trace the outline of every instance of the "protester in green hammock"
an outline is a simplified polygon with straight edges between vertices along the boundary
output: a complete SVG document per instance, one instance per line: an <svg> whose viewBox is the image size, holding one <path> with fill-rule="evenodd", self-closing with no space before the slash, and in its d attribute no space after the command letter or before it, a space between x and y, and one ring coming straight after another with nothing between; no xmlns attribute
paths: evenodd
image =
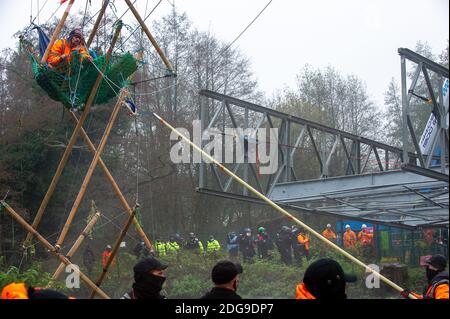
<svg viewBox="0 0 450 319"><path fill-rule="evenodd" d="M61 62L70 63L73 53L77 52L82 60L87 59L92 61L92 58L88 50L85 46L85 41L81 29L77 28L70 32L68 39L60 39L55 42L50 50L50 52L47 61L50 68L54 67L60 64Z"/></svg>

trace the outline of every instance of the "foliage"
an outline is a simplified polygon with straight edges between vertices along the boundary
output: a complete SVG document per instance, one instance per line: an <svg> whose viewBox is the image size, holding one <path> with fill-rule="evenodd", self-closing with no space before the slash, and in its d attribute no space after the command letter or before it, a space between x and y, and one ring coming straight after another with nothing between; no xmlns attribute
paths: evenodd
<svg viewBox="0 0 450 319"><path fill-rule="evenodd" d="M52 274L42 271L42 266L38 263L34 263L25 271L20 271L17 267L13 266L0 272L0 288L2 288L10 283L15 282L24 282L27 287L45 287L50 286L55 289L64 289L62 284L51 279Z"/></svg>

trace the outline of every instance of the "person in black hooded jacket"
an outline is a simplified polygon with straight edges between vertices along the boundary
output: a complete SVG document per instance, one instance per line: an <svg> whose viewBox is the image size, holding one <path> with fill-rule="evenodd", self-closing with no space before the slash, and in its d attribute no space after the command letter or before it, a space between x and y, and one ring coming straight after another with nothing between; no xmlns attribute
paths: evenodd
<svg viewBox="0 0 450 319"><path fill-rule="evenodd" d="M124 295L121 299L166 299L166 297L160 294L161 291L166 278L164 271L168 266L163 264L157 259L152 257L148 257L138 262L134 267L134 281L132 290Z"/></svg>
<svg viewBox="0 0 450 319"><path fill-rule="evenodd" d="M220 261L212 268L211 278L215 286L207 293L200 299L243 299L236 292L238 288L239 284L239 276L237 276L243 272L242 266L238 263L234 263L230 261Z"/></svg>

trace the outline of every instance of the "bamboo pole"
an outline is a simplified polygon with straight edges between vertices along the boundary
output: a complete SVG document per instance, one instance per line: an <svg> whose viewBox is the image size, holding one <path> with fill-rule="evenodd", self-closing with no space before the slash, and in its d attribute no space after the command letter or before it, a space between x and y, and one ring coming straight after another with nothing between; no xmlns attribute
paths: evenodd
<svg viewBox="0 0 450 319"><path fill-rule="evenodd" d="M87 42L86 43L86 47L89 48L96 34L102 18L103 18L104 14L109 3L109 0L104 0L103 6L102 7L97 18L92 31L91 32Z"/></svg>
<svg viewBox="0 0 450 319"><path fill-rule="evenodd" d="M51 48L59 36L62 29L64 25L69 13L74 2L74 0L70 0L70 1L67 7L52 36L44 54L41 60L41 64L45 64L49 55L50 51Z"/></svg>
<svg viewBox="0 0 450 319"><path fill-rule="evenodd" d="M101 154L102 154L112 128L119 112L121 105L125 98L127 94L127 90L122 90L122 91L112 113L98 148L92 161L87 172L79 192L77 196L70 212L67 220L63 227L62 231L59 237L55 246L58 250L60 248L69 230L71 224L78 210L80 204L85 195L86 191L94 172L96 168Z"/></svg>
<svg viewBox="0 0 450 319"><path fill-rule="evenodd" d="M117 183L104 162L100 156L99 160L99 164L110 183L111 184L116 195L119 199L122 205L127 212L131 215L133 210L129 205L127 201L121 191ZM153 246L140 225L135 216L133 222L135 226L137 232L146 245L150 251L154 251ZM91 152L95 154L97 150L86 133L82 127L80 132L87 145ZM76 116L73 112L69 112L73 120L78 124L78 120Z"/></svg>
<svg viewBox="0 0 450 319"><path fill-rule="evenodd" d="M46 194L41 204L33 222L32 227L36 229L40 222L50 199L54 191L74 145L78 137L80 130L86 119L90 109L94 101L94 99L103 79L102 73L105 71L111 57L113 49L118 39L122 24L119 24L114 35L111 45L105 57L105 65L102 71L98 76L85 105L85 109L80 118L78 123L75 128L53 178ZM31 234L28 233L23 245L24 249L28 245L31 239Z"/></svg>
<svg viewBox="0 0 450 319"><path fill-rule="evenodd" d="M16 212L4 201L2 200L0 204L5 207L6 211L24 228L38 239L51 253L63 263L67 266L69 265L73 265L68 258L57 252L55 248L41 235L30 225ZM102 298L106 299L110 299L110 297L92 282L83 272L78 269L78 267L74 267L75 272L80 275L80 277L86 284L97 292Z"/></svg>
<svg viewBox="0 0 450 319"><path fill-rule="evenodd" d="M86 175L76 199L74 203L64 226L55 246L58 250L60 248L69 230L71 224L76 214L80 204L85 194L95 169L98 163L105 146L111 130L117 117L120 107L128 94L128 91L124 88L120 90L120 94L113 111L104 133L101 140L100 144L97 150ZM142 52L140 52L137 57L139 60L142 56ZM135 73L128 78L132 79Z"/></svg>
<svg viewBox="0 0 450 319"><path fill-rule="evenodd" d="M137 208L138 210L138 205L134 208L133 212L129 217L126 224L122 230L116 242L104 268L103 269L102 273L96 282L96 286L99 287L103 281L111 264L113 261L119 249L121 243L128 231L128 230L132 223L136 213ZM96 290L93 290L90 295L90 299L93 299L96 293Z"/></svg>
<svg viewBox="0 0 450 319"><path fill-rule="evenodd" d="M172 72L174 72L174 70L171 64L159 46L157 42L154 38L143 20L140 16L138 12L133 5L130 0L125 0L125 1L132 12L138 21L144 31L152 44L161 58L168 69Z"/></svg>
<svg viewBox="0 0 450 319"><path fill-rule="evenodd" d="M75 253L79 248L84 240L88 235L98 220L99 216L101 215L98 211L92 218L86 227L82 232L74 244L66 255L66 257L70 259ZM57 280L63 271L64 269L64 265L65 264L61 263L56 270L52 277L53 280Z"/></svg>
<svg viewBox="0 0 450 319"><path fill-rule="evenodd" d="M356 258L343 249L327 239L326 238L282 208L243 180L211 156L204 151L198 146L187 138L162 118L156 114L152 113L158 120L181 138L213 163L217 165L221 170L225 172L258 197L267 203L273 208L304 228L320 240L352 261L362 267L368 272L372 273L378 277L388 285L400 292L404 292L405 290L390 280ZM407 296L412 299L417 299L414 295L410 294Z"/></svg>

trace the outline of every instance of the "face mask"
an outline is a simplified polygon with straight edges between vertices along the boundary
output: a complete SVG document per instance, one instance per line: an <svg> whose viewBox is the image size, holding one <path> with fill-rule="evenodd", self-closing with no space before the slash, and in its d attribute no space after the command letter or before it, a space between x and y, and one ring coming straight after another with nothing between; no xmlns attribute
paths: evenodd
<svg viewBox="0 0 450 319"><path fill-rule="evenodd" d="M135 282L133 286L136 293L139 297L139 299L144 299L147 297L158 295L161 290L166 279L165 277L158 276L151 274L142 274L137 278L135 278Z"/></svg>
<svg viewBox="0 0 450 319"><path fill-rule="evenodd" d="M426 276L428 280L428 282L431 282L434 277L440 272L436 270L433 270L429 267L427 267L426 270Z"/></svg>

